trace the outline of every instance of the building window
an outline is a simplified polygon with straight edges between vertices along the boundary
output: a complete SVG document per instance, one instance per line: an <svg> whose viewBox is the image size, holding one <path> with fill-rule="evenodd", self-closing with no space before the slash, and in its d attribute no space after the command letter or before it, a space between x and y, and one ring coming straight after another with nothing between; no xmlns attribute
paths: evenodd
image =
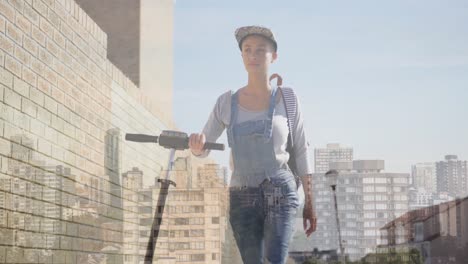
<svg viewBox="0 0 468 264"><path fill-rule="evenodd" d="M205 243L203 242L191 242L190 245L190 249L193 249L191 250L195 249L199 250L200 249L204 249L205 247Z"/></svg>
<svg viewBox="0 0 468 264"><path fill-rule="evenodd" d="M194 254L190 255L191 262L192 261L204 261L205 259L205 255L203 254Z"/></svg>

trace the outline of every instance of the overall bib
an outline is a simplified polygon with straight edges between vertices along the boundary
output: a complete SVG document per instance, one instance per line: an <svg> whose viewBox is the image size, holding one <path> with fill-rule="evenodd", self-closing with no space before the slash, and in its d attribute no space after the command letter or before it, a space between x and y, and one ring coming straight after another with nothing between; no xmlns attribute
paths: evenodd
<svg viewBox="0 0 468 264"><path fill-rule="evenodd" d="M244 264L255 264L264 263L265 258L269 263L280 264L285 263L288 253L288 248L294 228L295 218L299 204L296 181L294 176L287 166L278 164L274 151L272 135L272 123L275 110L277 89L273 86L266 120L248 121L236 124L238 109L238 92L232 95L231 115L230 124L227 130L229 144L232 149L233 162L234 168L231 180L230 195L230 220L233 231Z"/></svg>

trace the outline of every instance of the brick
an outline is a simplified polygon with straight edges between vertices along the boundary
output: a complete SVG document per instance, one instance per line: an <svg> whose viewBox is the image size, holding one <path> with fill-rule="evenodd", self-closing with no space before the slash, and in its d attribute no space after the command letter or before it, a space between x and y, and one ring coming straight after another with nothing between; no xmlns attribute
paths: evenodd
<svg viewBox="0 0 468 264"><path fill-rule="evenodd" d="M77 58L79 62L83 67L87 67L88 65L89 58L86 54L81 51L78 51L78 56ZM87 80L89 80L88 76L86 76L87 74L85 70L82 74L79 75Z"/></svg>
<svg viewBox="0 0 468 264"><path fill-rule="evenodd" d="M34 10L32 6L28 5L25 5L23 15L31 22L36 25L40 24L39 23L39 13L35 10Z"/></svg>
<svg viewBox="0 0 468 264"><path fill-rule="evenodd" d="M73 42L77 48L86 53L89 53L89 47L88 45L82 37L77 34L74 34L73 38Z"/></svg>
<svg viewBox="0 0 468 264"><path fill-rule="evenodd" d="M11 23L7 23L6 32L8 37L9 37L13 40L20 45L22 45L22 40L23 34L21 30L17 27Z"/></svg>
<svg viewBox="0 0 468 264"><path fill-rule="evenodd" d="M37 135L43 137L45 136L44 131L45 131L45 127L43 123L42 123L38 120L33 118L32 117L30 121L31 131L32 133Z"/></svg>
<svg viewBox="0 0 468 264"><path fill-rule="evenodd" d="M1 32L5 33L6 27L6 21L4 17L0 16L0 32Z"/></svg>
<svg viewBox="0 0 468 264"><path fill-rule="evenodd" d="M83 26L78 23L77 20L73 19L72 17L68 17L68 25L72 28L74 32L78 33L78 35L79 35L86 40L87 36L86 35L87 31L85 30Z"/></svg>
<svg viewBox="0 0 468 264"><path fill-rule="evenodd" d="M66 43L66 49L69 53L69 54L75 58L77 58L78 57L78 53L79 51L77 47L70 41L67 40Z"/></svg>
<svg viewBox="0 0 468 264"><path fill-rule="evenodd" d="M36 86L37 84L37 74L32 71L27 67L24 65L23 64L22 71L22 79L28 83L33 86Z"/></svg>
<svg viewBox="0 0 468 264"><path fill-rule="evenodd" d="M45 137L48 141L52 142L56 142L57 141L57 137L58 133L56 130L49 126L46 126L45 129Z"/></svg>
<svg viewBox="0 0 468 264"><path fill-rule="evenodd" d="M37 107L34 103L29 100L25 98L22 98L22 112L34 118L36 118L37 114Z"/></svg>
<svg viewBox="0 0 468 264"><path fill-rule="evenodd" d="M45 67L46 67L44 63L38 59L34 58L32 58L31 65L31 69L36 73L40 75L44 75Z"/></svg>
<svg viewBox="0 0 468 264"><path fill-rule="evenodd" d="M38 45L36 41L27 36L24 36L23 41L23 47L34 56L36 56L37 58L38 52Z"/></svg>
<svg viewBox="0 0 468 264"><path fill-rule="evenodd" d="M70 40L73 40L73 32L71 28L65 23L61 23L60 27L60 31L64 36Z"/></svg>
<svg viewBox="0 0 468 264"><path fill-rule="evenodd" d="M54 6L54 2L56 1L53 0L42 0L45 4L51 8Z"/></svg>
<svg viewBox="0 0 468 264"><path fill-rule="evenodd" d="M13 58L13 57L7 55L5 59L5 68L7 69L14 74L19 77L21 76L21 63Z"/></svg>
<svg viewBox="0 0 468 264"><path fill-rule="evenodd" d="M67 109L64 104L59 104L58 107L58 116L65 120L65 121L70 122L70 114L71 114L70 110Z"/></svg>
<svg viewBox="0 0 468 264"><path fill-rule="evenodd" d="M3 102L3 98L4 92L5 87L2 85L0 85L0 102Z"/></svg>
<svg viewBox="0 0 468 264"><path fill-rule="evenodd" d="M1 154L5 156L10 156L11 150L11 142L8 140L1 138L0 139L0 154Z"/></svg>
<svg viewBox="0 0 468 264"><path fill-rule="evenodd" d="M13 90L19 94L24 97L28 97L29 95L29 86L27 83L20 79L16 77L14 77Z"/></svg>
<svg viewBox="0 0 468 264"><path fill-rule="evenodd" d="M57 141L55 142L54 143L67 149L69 148L69 140L67 136L61 133L58 133L57 136Z"/></svg>
<svg viewBox="0 0 468 264"><path fill-rule="evenodd" d="M38 89L34 87L30 87L30 91L29 98L38 105L42 107L43 105L44 107L44 93Z"/></svg>
<svg viewBox="0 0 468 264"><path fill-rule="evenodd" d="M15 46L15 56L22 64L26 65L30 65L31 57L30 59L30 54L25 50L21 47L19 46Z"/></svg>
<svg viewBox="0 0 468 264"><path fill-rule="evenodd" d="M41 77L38 77L38 86L37 86L39 90L40 90L44 93L48 95L52 94L51 93L51 84Z"/></svg>
<svg viewBox="0 0 468 264"><path fill-rule="evenodd" d="M59 4L65 11L66 1L67 0L56 0L55 3L55 7L56 9Z"/></svg>
<svg viewBox="0 0 468 264"><path fill-rule="evenodd" d="M72 65L72 57L67 54L66 51L62 50L60 50L59 59L63 64L69 67L73 66ZM70 71L72 70L70 69L66 69Z"/></svg>
<svg viewBox="0 0 468 264"><path fill-rule="evenodd" d="M21 13L23 13L24 4L24 0L8 0L9 3L16 9Z"/></svg>
<svg viewBox="0 0 468 264"><path fill-rule="evenodd" d="M68 13L71 13L72 1L70 0L65 0L65 8Z"/></svg>
<svg viewBox="0 0 468 264"><path fill-rule="evenodd" d="M93 28L93 24L95 24L91 22L93 22L91 18L90 17L86 15L85 20L85 27L88 32L92 32Z"/></svg>
<svg viewBox="0 0 468 264"><path fill-rule="evenodd" d="M43 153L48 156L51 156L52 148L52 144L46 140L39 138L38 141L38 151Z"/></svg>
<svg viewBox="0 0 468 264"><path fill-rule="evenodd" d="M58 75L53 70L48 67L46 67L45 70L45 79L53 85L57 85L57 81Z"/></svg>
<svg viewBox="0 0 468 264"><path fill-rule="evenodd" d="M12 55L14 54L14 42L10 39L5 36L6 35L0 34L0 48L6 52Z"/></svg>
<svg viewBox="0 0 468 264"><path fill-rule="evenodd" d="M35 10L40 14L45 17L47 16L47 7L42 1L36 0L38 1L33 1L33 5L32 5Z"/></svg>
<svg viewBox="0 0 468 264"><path fill-rule="evenodd" d="M59 117L55 115L52 115L51 124L51 126L59 132L62 132L63 134L64 128L64 121Z"/></svg>
<svg viewBox="0 0 468 264"><path fill-rule="evenodd" d="M18 14L16 17L16 24L18 27L20 29L25 33L28 35L32 34L31 33L31 22L22 15Z"/></svg>
<svg viewBox="0 0 468 264"><path fill-rule="evenodd" d="M13 91L9 89L5 89L4 93L4 101L6 104L11 106L19 110L21 110L21 96Z"/></svg>
<svg viewBox="0 0 468 264"><path fill-rule="evenodd" d="M59 32L61 31L55 30L54 33L54 40L57 45L62 49L64 49L66 48L65 43L65 37Z"/></svg>
<svg viewBox="0 0 468 264"><path fill-rule="evenodd" d="M46 49L53 55L57 58L59 58L59 48L52 39L47 39L46 44Z"/></svg>
<svg viewBox="0 0 468 264"><path fill-rule="evenodd" d="M51 123L51 116L52 116L50 112L44 108L39 107L38 110L37 119L39 120L47 126L49 126Z"/></svg>
<svg viewBox="0 0 468 264"><path fill-rule="evenodd" d="M56 77L60 78L60 76L65 77L67 69L68 70L69 70L60 60L56 59L54 59L54 64L52 66L54 71L58 73L58 76Z"/></svg>
<svg viewBox="0 0 468 264"><path fill-rule="evenodd" d="M95 52L97 56L97 52L99 44L98 43L95 38L91 37L90 36L88 43L88 44L92 50L92 52Z"/></svg>
<svg viewBox="0 0 468 264"><path fill-rule="evenodd" d="M84 65L75 60L73 62L73 66L71 67L77 75L77 79L78 77L85 78L85 70Z"/></svg>
<svg viewBox="0 0 468 264"><path fill-rule="evenodd" d="M0 67L0 83L4 84L5 85L10 88L14 87L13 86L13 74L3 68Z"/></svg>
<svg viewBox="0 0 468 264"><path fill-rule="evenodd" d="M58 85L57 83L58 88L64 92L65 94L70 95L71 95L73 89L74 89L72 85L65 79L61 77L59 77L58 80Z"/></svg>
<svg viewBox="0 0 468 264"><path fill-rule="evenodd" d="M60 17L51 9L48 10L48 15L47 17L49 21L52 25L54 27L58 29L60 28Z"/></svg>
<svg viewBox="0 0 468 264"><path fill-rule="evenodd" d="M14 117L14 111L16 111L14 108L6 104L2 104L4 103L0 104L0 118L4 120L2 123L9 122L9 123L13 123L15 122ZM5 94L7 90L10 90L4 87L3 86Z"/></svg>
<svg viewBox="0 0 468 264"><path fill-rule="evenodd" d="M84 11L80 8L82 7L79 7L78 12L78 23L79 21L80 25L85 26L85 16Z"/></svg>
<svg viewBox="0 0 468 264"><path fill-rule="evenodd" d="M53 114L55 115L57 113L57 109L58 107L57 102L50 97L49 96L45 96L44 99L45 99L44 103L44 107L48 110Z"/></svg>
<svg viewBox="0 0 468 264"><path fill-rule="evenodd" d="M72 4L72 14L74 19L77 20L78 20L79 7L75 2L73 3Z"/></svg>
<svg viewBox="0 0 468 264"><path fill-rule="evenodd" d="M107 54L107 46L100 46L98 49L98 53L101 58L106 58Z"/></svg>
<svg viewBox="0 0 468 264"><path fill-rule="evenodd" d="M46 37L44 33L38 28L35 26L33 26L32 29L32 38L38 42L41 46L45 47L45 41Z"/></svg>
<svg viewBox="0 0 468 264"><path fill-rule="evenodd" d="M1 14L6 17L9 21L14 22L15 20L15 11L13 7L6 2L7 1L2 0L1 2L0 0L0 14Z"/></svg>
<svg viewBox="0 0 468 264"><path fill-rule="evenodd" d="M71 111L75 111L75 102L74 98L73 98L67 94L65 96L65 104ZM75 114L73 117L77 117ZM75 123L73 124L78 124L76 123Z"/></svg>
<svg viewBox="0 0 468 264"><path fill-rule="evenodd" d="M74 138L75 136L75 132L76 130L74 126L69 123L65 122L64 125L64 133L71 138Z"/></svg>
<svg viewBox="0 0 468 264"><path fill-rule="evenodd" d="M40 20L40 25L39 27L46 36L52 39L53 39L54 29L51 23L46 20L45 18L41 17Z"/></svg>
<svg viewBox="0 0 468 264"><path fill-rule="evenodd" d="M54 6L54 10L60 18L64 21L66 21L67 17L70 14L66 11L65 7L65 4L63 0L59 0L61 1L56 1L55 5ZM62 1L64 3L58 3Z"/></svg>
<svg viewBox="0 0 468 264"><path fill-rule="evenodd" d="M53 57L51 53L47 50L42 48L39 48L39 57L40 61L46 65L52 65L53 61Z"/></svg>
<svg viewBox="0 0 468 264"><path fill-rule="evenodd" d="M30 117L23 113L19 111L15 111L14 113L15 125L16 125L20 128L25 130L28 131L30 130L30 122L29 124Z"/></svg>
<svg viewBox="0 0 468 264"><path fill-rule="evenodd" d="M53 97L58 103L63 104L64 102L64 95L63 91L62 91L58 88L53 86L51 90L52 90L52 99Z"/></svg>
<svg viewBox="0 0 468 264"><path fill-rule="evenodd" d="M77 84L76 83L77 78L78 78L74 71L72 70L68 70L65 72L65 76L68 81L73 85ZM74 68L72 67L71 67L72 69Z"/></svg>

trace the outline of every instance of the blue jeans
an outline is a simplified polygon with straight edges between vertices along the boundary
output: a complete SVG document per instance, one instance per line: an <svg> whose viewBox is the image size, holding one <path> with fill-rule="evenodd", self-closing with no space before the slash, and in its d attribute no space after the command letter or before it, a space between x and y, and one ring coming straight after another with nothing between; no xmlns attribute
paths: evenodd
<svg viewBox="0 0 468 264"><path fill-rule="evenodd" d="M244 264L255 264L264 263L264 257L272 264L285 264L288 253L288 248L294 229L295 218L299 204L296 183L293 177L283 177L275 179L267 179L258 187L235 187L230 189L230 220L234 235Z"/></svg>

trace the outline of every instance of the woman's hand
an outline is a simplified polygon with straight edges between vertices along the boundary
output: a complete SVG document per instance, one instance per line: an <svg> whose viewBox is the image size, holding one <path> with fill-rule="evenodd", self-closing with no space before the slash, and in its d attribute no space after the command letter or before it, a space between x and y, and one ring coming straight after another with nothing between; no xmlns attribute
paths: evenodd
<svg viewBox="0 0 468 264"><path fill-rule="evenodd" d="M203 154L204 150L204 146L206 141L206 138L204 134L203 133L199 134L195 133L192 133L189 138L189 147L191 151L195 156L199 156Z"/></svg>
<svg viewBox="0 0 468 264"><path fill-rule="evenodd" d="M306 201L303 211L303 224L306 235L308 237L316 230L317 226L317 219L315 211L311 202Z"/></svg>

